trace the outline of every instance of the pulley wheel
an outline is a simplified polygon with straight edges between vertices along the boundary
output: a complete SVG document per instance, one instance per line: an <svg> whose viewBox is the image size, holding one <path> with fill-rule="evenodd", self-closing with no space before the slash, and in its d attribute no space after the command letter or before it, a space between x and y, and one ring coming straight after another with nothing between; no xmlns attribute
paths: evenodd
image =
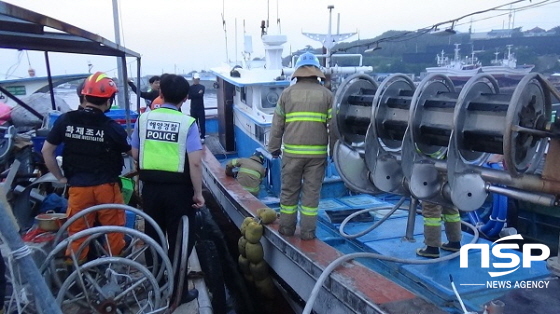
<svg viewBox="0 0 560 314"><path fill-rule="evenodd" d="M506 117L506 123L503 141L503 147L505 164L509 173L514 176L533 171L543 155L547 142L547 138L538 136L530 133L516 130L516 126L529 129L537 129L537 125L545 121L550 121L551 113L551 104L550 97L544 93L543 85L539 80L540 75L535 73L526 75L520 82L514 92L508 110Z"/></svg>

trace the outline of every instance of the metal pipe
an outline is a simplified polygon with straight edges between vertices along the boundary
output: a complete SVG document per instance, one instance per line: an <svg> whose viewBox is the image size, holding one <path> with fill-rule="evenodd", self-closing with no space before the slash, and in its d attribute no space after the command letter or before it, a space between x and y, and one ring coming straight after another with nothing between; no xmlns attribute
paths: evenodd
<svg viewBox="0 0 560 314"><path fill-rule="evenodd" d="M524 127L517 125L513 125L512 127L512 131L529 134L537 136L543 138L549 137L556 138L560 137L560 134L556 134L552 132L545 131L534 129Z"/></svg>
<svg viewBox="0 0 560 314"><path fill-rule="evenodd" d="M137 85L139 89L140 87L141 69L141 59L139 56L137 59ZM137 113L140 114L140 102L141 100L139 96L137 94L136 101Z"/></svg>
<svg viewBox="0 0 560 314"><path fill-rule="evenodd" d="M54 94L54 88L53 84L52 79L50 68L50 63L48 55L48 51L46 51L44 52L45 56L46 67L47 73L47 77L49 85L50 94L51 102L51 106L52 110L56 110L56 106ZM43 119L42 115L41 117L41 121Z"/></svg>
<svg viewBox="0 0 560 314"><path fill-rule="evenodd" d="M414 235L414 231L416 216L417 216L416 211L419 202L417 198L411 197L409 208L409 212L407 222L406 232L405 236L405 240L411 242L415 242Z"/></svg>
<svg viewBox="0 0 560 314"><path fill-rule="evenodd" d="M333 48L332 35L332 30L331 32L332 24L332 11L334 8L333 4L328 6L329 12L329 19L328 32L325 43L323 45L325 49L326 47L326 53L327 55L325 59L325 67L328 68L330 67L330 53L332 46Z"/></svg>
<svg viewBox="0 0 560 314"><path fill-rule="evenodd" d="M528 192L524 191L510 189L502 187L490 185L487 185L486 190L489 192L495 193L503 195L520 200L527 201L535 204L547 206L554 206L556 202L555 196L545 195L541 195Z"/></svg>
<svg viewBox="0 0 560 314"><path fill-rule="evenodd" d="M315 56L318 58L330 58L351 57L358 57L359 59L359 67L363 66L363 56L362 54L351 53L343 54L334 54L329 56L327 52L322 54L316 54ZM296 70L294 68L285 68L287 69L283 69L285 74L289 74L294 73L292 72ZM293 55L292 58L292 65L295 65L296 62L296 58L300 57L299 56L299 55ZM368 68L369 69L365 71L373 71L373 68L370 66L364 66ZM287 72L287 70L291 70L291 72ZM332 67L327 67L330 68Z"/></svg>
<svg viewBox="0 0 560 314"><path fill-rule="evenodd" d="M344 68L335 66L328 69L324 69L326 73L324 74L352 74L357 73L368 72L373 71L373 67L371 66L344 67ZM282 70L286 76L292 75L296 69L292 68L285 68Z"/></svg>
<svg viewBox="0 0 560 314"><path fill-rule="evenodd" d="M29 283L29 287L34 296L39 308L45 314L62 314L62 313L44 280L43 276L39 271L30 253L29 247L23 242L20 236L12 223L7 211L12 209L7 208L5 199L0 202L0 229L3 239L10 249L13 255L15 263L17 263L21 271L22 277Z"/></svg>
<svg viewBox="0 0 560 314"><path fill-rule="evenodd" d="M481 177L487 182L494 184L499 184L506 185L510 187L529 191L553 194L560 194L560 182L547 180L537 175L525 174L519 177L512 177L509 173L497 170L486 168L479 168Z"/></svg>
<svg viewBox="0 0 560 314"><path fill-rule="evenodd" d="M476 167L476 172L478 172L484 181L493 184L499 184L514 188L536 192L551 194L560 194L560 181L553 181L540 177L542 176L531 174L524 174L518 177L513 177L508 173L503 171L481 167ZM447 164L443 161L436 161L434 165L439 172L447 172Z"/></svg>
<svg viewBox="0 0 560 314"><path fill-rule="evenodd" d="M130 115L130 106L127 79L128 75L126 65L126 58L127 57L123 56L120 58L121 64L120 62L122 69L122 74L123 76L121 80L123 81L122 86L123 87L122 91L124 102L125 115L126 129L128 134L132 134L132 129Z"/></svg>
<svg viewBox="0 0 560 314"><path fill-rule="evenodd" d="M115 37L115 42L119 47L121 44L120 28L119 15L119 11L118 0L112 0L113 12L113 18ZM126 60L123 67L123 64L117 61L118 81L118 86L119 90L124 90L122 86L126 84L125 79L126 77L124 73L124 68L126 68ZM125 96L118 92L117 97L118 101L118 105L120 108L124 108ZM140 86L137 87L140 88Z"/></svg>

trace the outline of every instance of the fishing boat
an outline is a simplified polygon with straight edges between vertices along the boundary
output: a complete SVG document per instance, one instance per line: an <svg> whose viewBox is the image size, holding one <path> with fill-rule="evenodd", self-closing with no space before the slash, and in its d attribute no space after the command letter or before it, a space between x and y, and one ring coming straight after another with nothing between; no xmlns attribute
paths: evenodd
<svg viewBox="0 0 560 314"><path fill-rule="evenodd" d="M517 60L512 51L512 45L507 45L508 50L503 59L497 59L500 53L498 52L495 53L495 58L490 66L483 66L482 71L495 77L501 77L520 78L526 74L532 71L535 66L526 64L522 65L517 65Z"/></svg>
<svg viewBox="0 0 560 314"><path fill-rule="evenodd" d="M18 78L14 79L0 80L0 86L11 94L21 99L29 96L35 93L45 93L50 91L49 83L49 76L43 76L39 77L33 76L35 77ZM56 75L50 76L50 80L52 83L53 88L60 87L66 87L66 89L71 89L69 82L73 82L82 80L91 74L86 73L82 73L78 74L72 74ZM13 99L6 96L0 91L0 101L12 106L18 105ZM70 91L75 93L75 87Z"/></svg>
<svg viewBox="0 0 560 314"><path fill-rule="evenodd" d="M442 74L454 79L466 80L481 71L481 64L475 56L474 50L471 54L471 57L461 58L460 51L460 44L455 44L454 55L453 60L446 56L444 50L436 56L437 62L437 67L430 67L426 68L426 73L433 73Z"/></svg>
<svg viewBox="0 0 560 314"><path fill-rule="evenodd" d="M560 146L551 125L551 99L560 99L560 94L541 74L527 74L517 86L514 93L501 93L495 78L482 72L473 55L473 73L458 93L450 75L458 72L429 73L418 85L402 74L391 75L380 83L360 71L345 78L337 88L333 105L332 129L337 139L333 159L327 168L319 206L317 240L308 240L280 235L277 222L265 226L260 244L276 285L292 302L294 313L554 313L560 309L557 250L559 229L543 221L558 221L556 209L559 190L553 154ZM219 203L223 213L239 228L247 217L258 217L261 208L279 209L281 161L267 153L268 134L275 104L282 90L290 84L288 73L293 73L293 69L281 67L281 49L287 38L283 35L270 35L264 30L261 37L266 51L266 65L264 69L237 66L211 69L217 78L218 96L218 132L206 141L203 176L205 186ZM428 201L461 209L464 227L461 252L443 253L440 259L430 259L416 256L415 250L423 246L423 222L418 212L419 202ZM262 185L260 195L256 198L224 172L227 159L250 156L256 149L266 156L267 176ZM506 169L488 162L491 155L502 155ZM327 66L321 70L329 74L351 70ZM508 199L518 206L508 205Z"/></svg>

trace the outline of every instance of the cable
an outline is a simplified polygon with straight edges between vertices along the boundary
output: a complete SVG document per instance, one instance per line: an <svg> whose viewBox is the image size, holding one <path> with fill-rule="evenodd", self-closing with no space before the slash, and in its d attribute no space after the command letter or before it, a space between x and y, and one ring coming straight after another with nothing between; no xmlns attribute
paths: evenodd
<svg viewBox="0 0 560 314"><path fill-rule="evenodd" d="M452 275L450 274L449 276L451 283L452 288L457 298L464 313L467 314L468 312L464 304L462 299L459 294L454 283Z"/></svg>
<svg viewBox="0 0 560 314"><path fill-rule="evenodd" d="M20 65L23 52L22 50L19 50L17 56L17 61L8 68L5 74L5 75L6 80L8 77L12 76L19 66Z"/></svg>
<svg viewBox="0 0 560 314"><path fill-rule="evenodd" d="M382 38L370 42L349 46L344 48L332 49L331 55L337 52L343 52L353 48L364 47L369 47L384 42L400 42L409 40L424 35L437 28L438 26L451 23L457 26L472 23L473 21L462 23L456 23L460 20L471 16L493 11L512 10L510 9L500 9L503 7L512 5L527 0L518 0L487 9L473 12L454 19L438 23L430 26L424 27L415 32L409 31L399 34ZM513 9L514 12L527 10L559 2L560 0L554 0L552 3L551 0L544 0L541 2L527 5L519 8ZM480 19L474 21L481 21L509 14L509 12L503 13L490 17ZM403 38L413 33L414 35L409 38Z"/></svg>

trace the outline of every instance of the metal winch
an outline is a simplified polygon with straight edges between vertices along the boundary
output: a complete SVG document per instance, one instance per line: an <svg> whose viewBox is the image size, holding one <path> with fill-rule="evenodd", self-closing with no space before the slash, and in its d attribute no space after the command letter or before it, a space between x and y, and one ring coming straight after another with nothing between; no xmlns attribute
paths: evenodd
<svg viewBox="0 0 560 314"><path fill-rule="evenodd" d="M525 76L510 93L501 93L496 79L490 75L481 73L471 78L459 92L447 75L430 74L416 86L410 78L401 74L389 76L379 85L368 75L360 74L349 77L340 87L335 97L334 112L335 132L340 139L335 146L335 163L346 185L360 192L374 192L379 190L395 194L410 195L418 199L453 205L464 211L474 211L483 204L489 191L548 206L554 204L560 192L557 169L545 166L544 174L534 174L550 140L552 150L557 144L559 133L551 119L552 96L560 100L559 92L540 74L532 73ZM503 155L507 171L503 171L482 167L491 154Z"/></svg>

